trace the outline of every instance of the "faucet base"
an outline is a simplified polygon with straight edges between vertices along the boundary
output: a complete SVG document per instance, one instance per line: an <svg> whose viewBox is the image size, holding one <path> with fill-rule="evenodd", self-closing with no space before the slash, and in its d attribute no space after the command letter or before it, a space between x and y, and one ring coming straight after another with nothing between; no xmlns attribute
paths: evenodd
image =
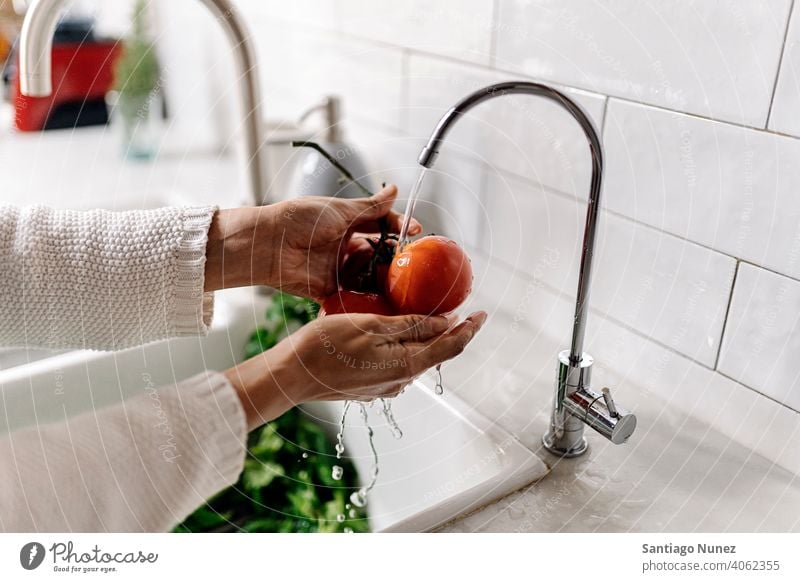
<svg viewBox="0 0 800 582"><path fill-rule="evenodd" d="M580 456L587 452L589 448L587 439L583 437L576 443L571 446L566 447L560 444L558 438L548 432L542 438L542 444L547 451L563 458L572 458Z"/></svg>

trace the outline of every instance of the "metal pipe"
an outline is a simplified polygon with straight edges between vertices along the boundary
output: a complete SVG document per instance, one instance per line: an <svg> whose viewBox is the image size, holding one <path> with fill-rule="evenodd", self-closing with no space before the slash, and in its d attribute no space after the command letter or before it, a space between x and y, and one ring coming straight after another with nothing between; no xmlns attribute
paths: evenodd
<svg viewBox="0 0 800 582"><path fill-rule="evenodd" d="M599 205L602 186L603 162L602 146L593 123L589 117L577 103L558 90L543 84L523 81L510 81L492 85L476 91L464 98L446 112L438 123L418 158L418 162L424 167L428 168L432 167L448 132L462 115L481 103L503 95L516 94L540 96L556 102L569 112L578 122L588 140L592 162L592 172L589 197L584 232L570 354L570 361L574 364L579 364L582 356L586 329L586 319Z"/></svg>
<svg viewBox="0 0 800 582"><path fill-rule="evenodd" d="M599 205L602 186L603 162L602 145L592 122L580 106L560 91L542 84L522 81L511 81L492 85L474 92L449 109L440 120L420 154L418 161L423 167L429 168L433 166L445 137L458 119L473 107L493 98L510 94L523 94L543 97L555 102L565 109L578 121L588 141L592 162L592 173L582 248L582 252L570 351L560 352L555 394L549 429L541 439L546 449L563 457L576 457L586 452L588 443L584 435L584 425L590 426L615 444L623 444L636 428L636 417L615 404L608 388L598 394L590 390L592 357L583 351Z"/></svg>

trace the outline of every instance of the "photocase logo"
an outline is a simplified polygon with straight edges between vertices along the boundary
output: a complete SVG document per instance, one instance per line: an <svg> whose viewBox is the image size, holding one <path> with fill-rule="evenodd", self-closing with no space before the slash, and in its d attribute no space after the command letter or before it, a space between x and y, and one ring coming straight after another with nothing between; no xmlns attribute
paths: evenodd
<svg viewBox="0 0 800 582"><path fill-rule="evenodd" d="M45 557L45 549L43 545L37 542L29 542L23 546L20 552L20 562L22 567L27 570L33 570L40 566Z"/></svg>

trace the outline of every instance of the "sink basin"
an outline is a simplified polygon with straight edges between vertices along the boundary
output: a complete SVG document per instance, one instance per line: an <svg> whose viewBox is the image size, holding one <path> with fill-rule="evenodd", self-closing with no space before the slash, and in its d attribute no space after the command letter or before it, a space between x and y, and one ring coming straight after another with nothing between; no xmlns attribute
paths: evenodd
<svg viewBox="0 0 800 582"><path fill-rule="evenodd" d="M548 470L542 461L513 437L473 410L451 393L436 395L432 389L435 384L431 376L426 376L411 385L392 402L394 415L403 433L402 439L395 438L377 404L366 408L375 433L374 442L379 455L380 476L368 499L370 526L373 531L398 532L428 531L472 510L488 504L546 475ZM371 474L373 461L367 434L357 406L352 406L348 414L344 440L346 457L350 457L358 470L362 486L366 485ZM332 435L337 432L343 404L316 403L305 406L306 410L326 426Z"/></svg>
<svg viewBox="0 0 800 582"><path fill-rule="evenodd" d="M375 430L375 444L380 456L380 473L377 485L367 500L373 531L420 531L432 529L468 512L488 504L548 474L544 462L507 433L478 414L447 390L441 397L433 393L431 379L423 376L394 401L395 416L405 435L395 440L377 406L367 409ZM61 420L66 416L112 404L142 391L145 374L156 385L172 383L208 369L223 370L239 361L245 341L263 314L268 300L245 289L218 293L214 325L208 337L170 340L114 353L72 351L0 371L0 387L3 393L0 415L0 433L41 422ZM357 405L350 410L345 439L346 455L351 457L363 482L371 473L372 458ZM304 407L334 435L337 431L342 403L317 403Z"/></svg>

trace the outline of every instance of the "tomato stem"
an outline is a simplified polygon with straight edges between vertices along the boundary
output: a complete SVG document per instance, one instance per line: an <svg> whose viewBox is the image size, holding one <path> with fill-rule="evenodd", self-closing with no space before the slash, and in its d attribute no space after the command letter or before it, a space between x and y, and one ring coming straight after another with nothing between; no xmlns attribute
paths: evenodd
<svg viewBox="0 0 800 582"><path fill-rule="evenodd" d="M381 217L378 221L380 232L380 238L376 241L368 238L368 241L373 250L373 254L366 272L361 279L361 286L363 291L375 291L379 289L378 278L378 266L391 264L395 251L395 245L389 244L389 240L397 241L398 237L390 233L387 217ZM371 192L350 173L348 169L318 143L310 141L292 141L291 146L296 147L305 147L315 150L333 165L343 176L357 187L368 197L372 196ZM387 186L384 181L381 187Z"/></svg>

